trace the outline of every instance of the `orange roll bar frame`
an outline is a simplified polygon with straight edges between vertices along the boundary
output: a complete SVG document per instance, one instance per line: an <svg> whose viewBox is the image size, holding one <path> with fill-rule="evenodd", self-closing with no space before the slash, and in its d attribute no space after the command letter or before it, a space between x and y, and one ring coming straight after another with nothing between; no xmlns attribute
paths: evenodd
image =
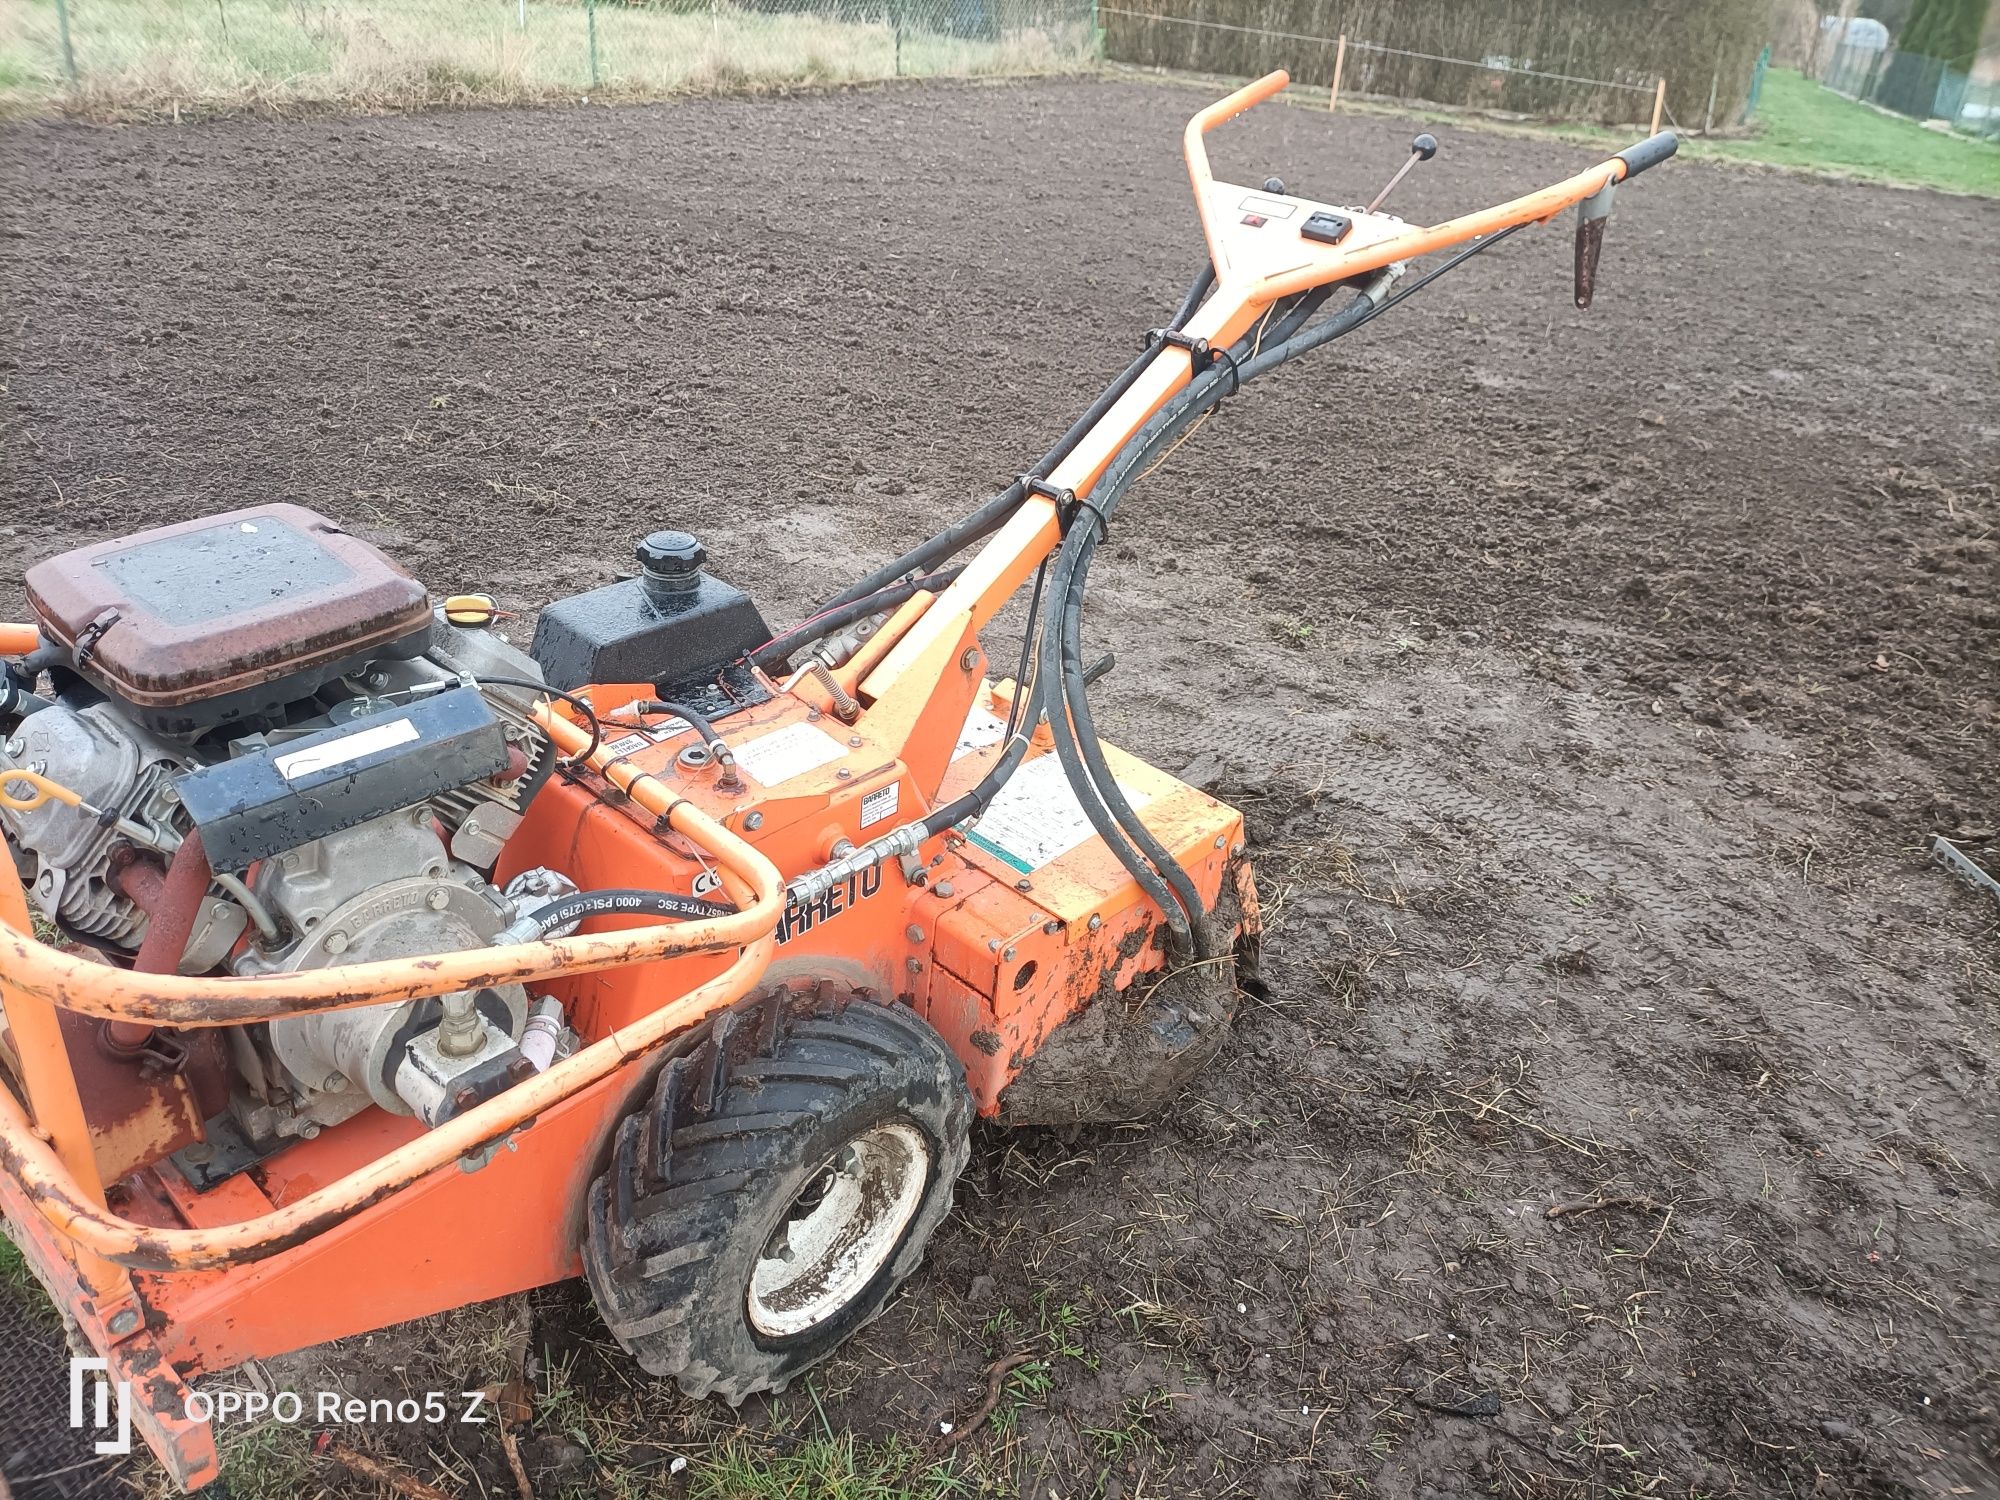
<svg viewBox="0 0 2000 1500"><path fill-rule="evenodd" d="M768 858L650 777L598 750L591 763L636 803L700 846L720 866L725 888L744 908L732 916L593 936L259 978L190 979L134 973L80 960L38 942L14 925L26 909L12 860L0 860L0 955L7 960L7 985L34 999L93 1015L177 1025L216 1025L442 994L464 988L600 970L679 954L743 949L725 973L427 1134L396 1147L357 1171L268 1214L220 1227L169 1229L140 1224L110 1213L61 1160L10 1093L0 1087L0 1162L52 1226L93 1254L135 1269L191 1271L243 1263L278 1253L495 1140L749 993L769 966L784 902L784 879ZM575 755L589 743L583 731L542 705L537 717L560 749ZM61 1057L36 1055L23 1069L64 1066Z"/></svg>

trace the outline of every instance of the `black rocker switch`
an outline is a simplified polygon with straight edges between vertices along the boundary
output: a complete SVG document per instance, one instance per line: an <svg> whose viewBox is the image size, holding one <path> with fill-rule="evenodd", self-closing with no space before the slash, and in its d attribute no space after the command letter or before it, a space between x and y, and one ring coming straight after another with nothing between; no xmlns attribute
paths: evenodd
<svg viewBox="0 0 2000 1500"><path fill-rule="evenodd" d="M1315 211L1300 225L1300 233L1303 238L1327 244L1337 244L1351 231L1352 221L1344 215L1328 210Z"/></svg>

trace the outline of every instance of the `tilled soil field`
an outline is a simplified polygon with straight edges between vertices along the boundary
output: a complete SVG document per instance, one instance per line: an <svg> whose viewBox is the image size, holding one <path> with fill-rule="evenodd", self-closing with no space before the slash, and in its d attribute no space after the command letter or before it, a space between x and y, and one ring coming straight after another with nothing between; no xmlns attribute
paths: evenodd
<svg viewBox="0 0 2000 1500"><path fill-rule="evenodd" d="M957 1211L914 1285L811 1384L732 1414L638 1377L573 1288L470 1317L532 1318L531 1405L521 1447L538 1494L730 1493L715 1456L732 1434L782 1461L832 1432L915 1449L977 1419L994 1361L1027 1352L990 1416L940 1463L969 1493L1075 1496L1996 1495L1998 909L1927 863L1928 836L1993 830L2000 713L2000 422L1995 204L1672 162L1620 194L1594 311L1569 306L1566 229L1521 235L1355 337L1230 402L1129 501L1095 581L1088 628L1120 661L1096 695L1113 738L1247 808L1270 917L1266 981L1217 1066L1146 1127L982 1135ZM386 546L440 590L487 586L517 610L609 579L643 530L681 525L782 620L1017 473L1166 315L1200 254L1177 139L1200 95L1174 86L1086 83L902 88L783 101L160 129L13 128L0 142L6 446L0 524L0 619L18 613L18 568L61 547L154 522L278 497L317 506ZM1408 125L1276 108L1231 127L1217 154L1224 174L1353 200L1402 158ZM1578 149L1451 128L1395 206L1434 219L1567 174L1590 159ZM458 1318L321 1352L298 1367L363 1388L460 1381L495 1343ZM464 1493L514 1493L492 1429L349 1435ZM299 1486L356 1494L367 1486L321 1464Z"/></svg>

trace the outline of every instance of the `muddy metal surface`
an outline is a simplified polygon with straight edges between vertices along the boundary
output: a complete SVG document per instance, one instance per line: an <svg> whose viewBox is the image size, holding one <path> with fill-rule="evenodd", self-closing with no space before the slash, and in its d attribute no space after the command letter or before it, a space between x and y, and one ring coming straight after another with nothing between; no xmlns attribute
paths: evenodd
<svg viewBox="0 0 2000 1500"><path fill-rule="evenodd" d="M578 1293L539 1296L537 1336L618 1430L586 1441L543 1411L524 1448L545 1491L605 1492L611 1470L677 1492L665 1461L747 1426L781 1444L821 1426L921 1443L976 1412L992 1360L1032 1349L1046 1368L954 1453L970 1487L1042 1495L1994 1495L1996 1471L1996 910L1926 865L1928 833L1992 828L2000 704L1994 204L1672 163L1621 193L1592 313L1569 307L1566 230L1520 236L1354 338L1227 405L1130 501L1096 579L1087 624L1120 665L1096 692L1109 733L1249 810L1271 922L1267 1002L1247 1004L1218 1063L1153 1127L984 1136L955 1215L915 1285L802 1395L729 1413L646 1385L611 1356ZM0 581L60 545L260 499L316 505L392 549L439 590L489 586L517 609L607 580L645 529L684 525L780 621L1020 470L1167 312L1199 253L1176 144L1198 95L1174 87L1074 84L924 87L782 102L150 130L16 129L0 140L6 423ZM1355 199L1394 168L1410 128L1281 109L1232 127L1217 154L1225 173ZM1403 213L1439 217L1574 170L1584 152L1445 129L1443 153L1398 192ZM375 1439L433 1472L447 1451L507 1490L491 1432ZM380 1339L330 1361L357 1385L423 1383L373 1366L437 1342Z"/></svg>

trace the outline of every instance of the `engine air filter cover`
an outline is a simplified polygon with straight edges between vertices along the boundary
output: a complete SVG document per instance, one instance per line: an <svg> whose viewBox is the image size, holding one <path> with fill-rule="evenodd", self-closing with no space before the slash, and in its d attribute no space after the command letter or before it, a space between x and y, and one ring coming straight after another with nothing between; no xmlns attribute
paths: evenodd
<svg viewBox="0 0 2000 1500"><path fill-rule="evenodd" d="M410 658L422 653L432 624L425 587L374 547L308 508L273 502L148 531L59 555L28 570L23 581L44 636L69 648L79 673L163 735L195 733L306 698L327 682L385 657Z"/></svg>

